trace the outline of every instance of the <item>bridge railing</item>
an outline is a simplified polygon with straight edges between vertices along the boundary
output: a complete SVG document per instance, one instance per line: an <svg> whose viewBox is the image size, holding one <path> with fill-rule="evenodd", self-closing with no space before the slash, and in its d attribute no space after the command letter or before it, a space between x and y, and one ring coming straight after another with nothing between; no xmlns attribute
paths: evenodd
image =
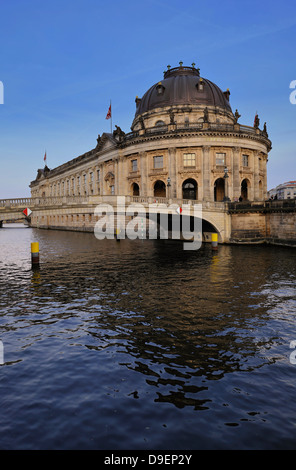
<svg viewBox="0 0 296 470"><path fill-rule="evenodd" d="M97 195L91 196L81 195L75 196L63 196L22 198L4 199L0 200L0 212L2 213L11 210L15 211L19 209L22 210L27 207L35 211L38 207L46 208L56 206L66 207L70 205L89 205L94 206L101 203L111 204L116 207L119 197L125 197L125 204L137 203L144 204L164 204L169 205L176 204L180 207L185 204L191 206L202 203L203 209L214 210L219 210L240 211L265 209L266 210L279 210L296 209L296 199L255 201L229 202L200 201L196 200L160 197L154 196L129 196L106 195L101 196Z"/></svg>
<svg viewBox="0 0 296 470"><path fill-rule="evenodd" d="M134 203L142 204L146 205L153 204L178 205L180 208L183 205L193 206L197 204L202 204L203 208L207 209L222 210L222 211L226 210L226 203L222 202L201 201L189 199L169 198L164 197L148 196L120 196L125 198L124 201L126 205ZM119 196L113 195L105 195L103 196L96 196L90 197L90 202L93 204L98 204L103 203L110 204L116 206Z"/></svg>
<svg viewBox="0 0 296 470"><path fill-rule="evenodd" d="M89 200L89 196L54 196L52 197L32 197L24 198L2 199L0 201L0 209L5 209L21 207L25 208L26 207L33 208L41 206L65 205L72 204L87 203Z"/></svg>

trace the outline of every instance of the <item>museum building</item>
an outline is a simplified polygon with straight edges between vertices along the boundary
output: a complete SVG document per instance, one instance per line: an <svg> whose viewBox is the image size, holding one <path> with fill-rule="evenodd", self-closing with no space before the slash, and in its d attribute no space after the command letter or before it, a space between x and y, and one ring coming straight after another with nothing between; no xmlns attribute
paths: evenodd
<svg viewBox="0 0 296 470"><path fill-rule="evenodd" d="M189 199L200 201L236 201L240 200L259 201L267 198L267 169L268 153L271 149L265 122L262 131L259 127L259 117L255 117L253 127L238 123L240 116L237 109L233 112L230 103L230 89L223 92L218 86L209 80L200 76L200 70L194 65L184 67L181 61L178 67L172 68L168 66L161 80L156 83L140 98L135 99L136 109L130 132L126 133L116 126L114 132L98 135L96 147L89 151L53 169L46 167L38 170L36 179L30 183L32 197L80 196L101 195L151 196L156 198Z"/></svg>

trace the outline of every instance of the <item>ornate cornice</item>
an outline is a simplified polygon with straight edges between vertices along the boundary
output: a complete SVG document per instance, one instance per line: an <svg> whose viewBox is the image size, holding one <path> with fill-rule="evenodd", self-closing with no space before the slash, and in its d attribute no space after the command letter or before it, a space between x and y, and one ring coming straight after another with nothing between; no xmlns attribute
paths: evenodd
<svg viewBox="0 0 296 470"><path fill-rule="evenodd" d="M262 143L266 146L268 151L272 150L271 149L271 142L268 138L261 134L254 133L250 133L243 131L232 131L228 130L224 131L220 130L214 130L209 129L205 130L186 130L168 131L160 133L150 134L146 133L142 135L136 135L135 137L131 137L120 144L120 147L123 148L143 142L148 142L161 140L165 140L180 139L186 137L214 137L233 138L241 140L246 139L251 140Z"/></svg>

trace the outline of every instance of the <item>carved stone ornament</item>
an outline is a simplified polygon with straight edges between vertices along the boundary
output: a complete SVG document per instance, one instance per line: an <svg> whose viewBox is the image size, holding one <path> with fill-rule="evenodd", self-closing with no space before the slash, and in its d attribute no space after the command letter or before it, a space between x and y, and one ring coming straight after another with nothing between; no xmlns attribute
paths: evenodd
<svg viewBox="0 0 296 470"><path fill-rule="evenodd" d="M115 177L113 173L114 172L109 171L105 176L105 181L109 181L111 183L113 180L114 182Z"/></svg>

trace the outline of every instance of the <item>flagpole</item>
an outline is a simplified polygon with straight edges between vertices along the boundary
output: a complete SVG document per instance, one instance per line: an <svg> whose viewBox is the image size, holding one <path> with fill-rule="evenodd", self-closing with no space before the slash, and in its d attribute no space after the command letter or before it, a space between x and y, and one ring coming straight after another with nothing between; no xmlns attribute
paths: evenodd
<svg viewBox="0 0 296 470"><path fill-rule="evenodd" d="M111 124L110 122L111 126L111 135L112 133L112 110L111 105L111 101L110 99L110 103L111 115Z"/></svg>

